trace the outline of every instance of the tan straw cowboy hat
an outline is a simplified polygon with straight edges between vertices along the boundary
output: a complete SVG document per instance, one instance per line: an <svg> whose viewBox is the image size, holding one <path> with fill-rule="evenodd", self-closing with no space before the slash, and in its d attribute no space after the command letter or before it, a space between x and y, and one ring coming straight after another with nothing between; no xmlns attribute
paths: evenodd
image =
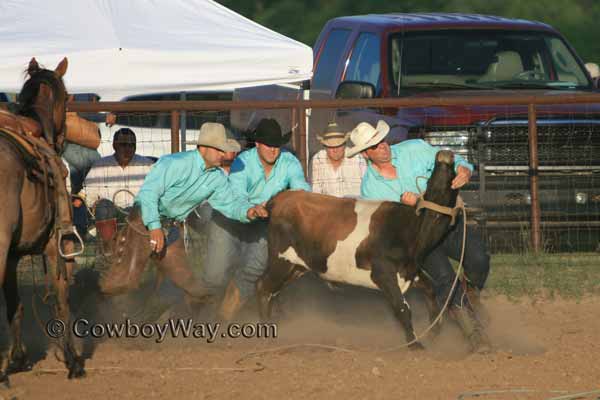
<svg viewBox="0 0 600 400"><path fill-rule="evenodd" d="M328 125L323 135L317 135L317 138L323 146L328 147L338 147L347 142L348 134L341 131L340 127L334 122L328 123Z"/></svg>
<svg viewBox="0 0 600 400"><path fill-rule="evenodd" d="M218 123L206 122L201 127L199 134L198 133L197 145L215 148L224 152L237 152L241 151L241 147L238 141L229 137L223 124Z"/></svg>
<svg viewBox="0 0 600 400"><path fill-rule="evenodd" d="M385 121L379 120L376 127L373 126L366 122L359 123L350 133L350 140L353 146L346 149L346 157L352 157L362 151L381 142L386 137L389 132L390 127Z"/></svg>

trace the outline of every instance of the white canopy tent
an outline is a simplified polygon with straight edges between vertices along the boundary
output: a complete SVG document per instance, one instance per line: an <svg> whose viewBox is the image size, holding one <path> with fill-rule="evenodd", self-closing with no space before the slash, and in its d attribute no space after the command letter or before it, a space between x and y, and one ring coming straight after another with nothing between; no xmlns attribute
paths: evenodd
<svg viewBox="0 0 600 400"><path fill-rule="evenodd" d="M312 71L312 48L266 28L210 0L1 0L0 5L0 47L2 54L0 65L0 91L18 92L24 81L24 72L31 57L35 56L39 63L53 69L64 56L68 57L69 67L64 80L69 93L98 93L103 101L117 100L133 94L207 90L226 90L243 87L301 81L311 78Z"/></svg>

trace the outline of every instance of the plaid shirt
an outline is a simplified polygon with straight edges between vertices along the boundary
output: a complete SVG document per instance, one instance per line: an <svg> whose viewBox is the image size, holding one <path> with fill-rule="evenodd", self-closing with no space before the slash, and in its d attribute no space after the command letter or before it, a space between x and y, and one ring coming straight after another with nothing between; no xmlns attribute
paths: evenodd
<svg viewBox="0 0 600 400"><path fill-rule="evenodd" d="M112 201L115 193L122 189L126 189L132 192L135 197L144 181L146 175L153 165L153 161L145 157L135 154L133 158L124 169L118 163L114 155L104 157L94 163L85 179L83 191L86 197L87 205L92 206L98 199L105 198ZM128 192L119 192L115 199L115 204L120 207L124 208L132 205L134 198Z"/></svg>
<svg viewBox="0 0 600 400"><path fill-rule="evenodd" d="M335 170L327 158L326 149L322 149L314 155L311 164L311 168L310 179L313 192L340 197L360 197L361 182L367 166L365 160L362 156L358 155L352 158L344 158L340 166Z"/></svg>

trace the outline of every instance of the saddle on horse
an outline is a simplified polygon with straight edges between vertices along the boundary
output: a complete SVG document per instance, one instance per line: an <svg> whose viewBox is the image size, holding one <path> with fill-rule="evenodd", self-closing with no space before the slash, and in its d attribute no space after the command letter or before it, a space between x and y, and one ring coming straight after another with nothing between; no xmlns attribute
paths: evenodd
<svg viewBox="0 0 600 400"><path fill-rule="evenodd" d="M0 135L12 143L21 155L25 163L29 180L41 182L46 191L50 188L54 189L54 194L57 206L55 224L58 236L58 252L64 258L70 258L83 252L83 245L82 241L73 225L70 199L65 180L68 172L60 157L56 152L42 137L42 128L34 119L16 115L4 110L0 109ZM81 246L80 251L66 254L62 251L61 238L73 234L78 240Z"/></svg>

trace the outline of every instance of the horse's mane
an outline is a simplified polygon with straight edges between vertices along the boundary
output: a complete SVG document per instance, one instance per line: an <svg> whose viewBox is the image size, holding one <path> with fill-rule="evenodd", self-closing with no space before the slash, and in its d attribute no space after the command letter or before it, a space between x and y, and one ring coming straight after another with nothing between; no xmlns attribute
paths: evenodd
<svg viewBox="0 0 600 400"><path fill-rule="evenodd" d="M38 71L34 72L24 84L17 98L18 105L17 114L36 119L40 122L34 106L36 97L38 93L40 85L44 83L50 86L55 98L55 102L65 102L67 98L67 92L63 81L53 71L45 69L39 69Z"/></svg>
<svg viewBox="0 0 600 400"><path fill-rule="evenodd" d="M33 119L39 123L42 128L43 134L48 143L53 146L57 153L62 153L63 147L65 118L64 113L61 121L54 121L55 116L52 114L57 105L65 105L68 95L64 83L61 76L50 70L38 68L36 64L35 68L29 67L28 72L30 77L24 84L18 96L17 103L14 112L19 115ZM37 98L42 84L49 86L52 95L52 99L48 99L47 105L53 109L39 109L42 104ZM60 131L55 131L57 126L61 126ZM50 114L46 113L50 110Z"/></svg>

